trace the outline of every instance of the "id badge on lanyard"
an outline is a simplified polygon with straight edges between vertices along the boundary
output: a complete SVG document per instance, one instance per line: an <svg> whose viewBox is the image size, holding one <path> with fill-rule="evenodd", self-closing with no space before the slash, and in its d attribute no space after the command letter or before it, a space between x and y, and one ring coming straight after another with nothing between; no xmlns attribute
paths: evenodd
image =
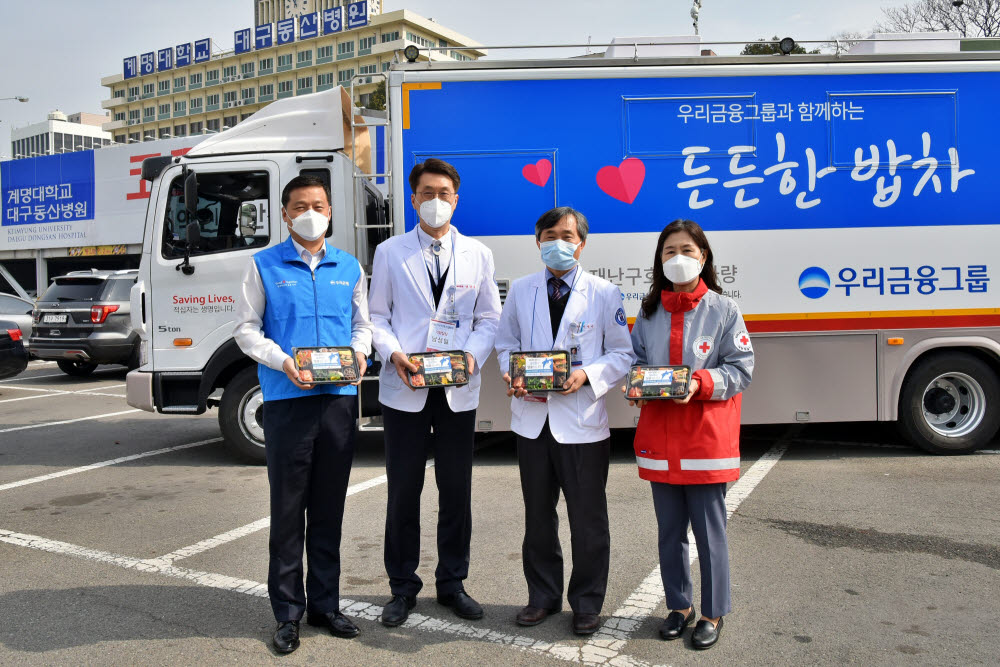
<svg viewBox="0 0 1000 667"><path fill-rule="evenodd" d="M573 369L579 368L583 365L581 345L581 338L585 322L571 322L570 327L571 344L569 350L571 365Z"/></svg>
<svg viewBox="0 0 1000 667"><path fill-rule="evenodd" d="M432 318L429 323L426 345L426 351L451 351L457 349L457 332L459 325L459 320L455 304L456 296L456 288L453 284L448 290L448 305L441 317Z"/></svg>

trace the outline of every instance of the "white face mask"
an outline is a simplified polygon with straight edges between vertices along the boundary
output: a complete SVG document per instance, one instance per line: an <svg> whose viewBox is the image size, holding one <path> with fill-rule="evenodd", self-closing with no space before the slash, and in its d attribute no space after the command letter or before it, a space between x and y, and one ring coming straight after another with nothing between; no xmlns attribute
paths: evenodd
<svg viewBox="0 0 1000 667"><path fill-rule="evenodd" d="M691 257L684 255L677 255L663 263L663 271L666 278L675 285L680 285L687 284L695 280L700 274L703 267L703 263Z"/></svg>
<svg viewBox="0 0 1000 667"><path fill-rule="evenodd" d="M291 229L298 235L304 239L310 241L314 241L324 236L328 228L330 219L329 217L312 209L311 208L297 217L291 220Z"/></svg>
<svg viewBox="0 0 1000 667"><path fill-rule="evenodd" d="M447 202L437 198L422 202L419 208L419 215L422 221L432 228L437 229L448 223L452 216L453 212L452 206Z"/></svg>

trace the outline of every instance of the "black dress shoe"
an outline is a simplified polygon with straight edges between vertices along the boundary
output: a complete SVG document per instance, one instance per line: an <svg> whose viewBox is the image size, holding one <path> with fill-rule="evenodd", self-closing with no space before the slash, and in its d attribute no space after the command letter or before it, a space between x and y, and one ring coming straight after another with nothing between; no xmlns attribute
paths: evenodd
<svg viewBox="0 0 1000 667"><path fill-rule="evenodd" d="M278 653L287 654L296 650L300 646L299 633L299 621L285 621L279 622L272 639L274 648Z"/></svg>
<svg viewBox="0 0 1000 667"><path fill-rule="evenodd" d="M439 604L452 608L455 614L461 618L471 620L478 620L482 618L484 614L482 607L464 591L458 591L454 593L443 595L438 595L437 600Z"/></svg>
<svg viewBox="0 0 1000 667"><path fill-rule="evenodd" d="M560 612L560 609L549 609L536 607L531 605L528 605L520 610L516 617L517 624L523 626L534 626L539 624L544 621L547 616Z"/></svg>
<svg viewBox="0 0 1000 667"><path fill-rule="evenodd" d="M721 634L723 627L723 618L720 617L717 625L713 626L711 622L706 620L700 620L697 624L692 634L692 644L694 648L700 650L709 649L717 643Z"/></svg>
<svg viewBox="0 0 1000 667"><path fill-rule="evenodd" d="M685 617L683 613L679 611L672 611L665 619L661 625L659 631L661 637L665 640L673 640L679 638L682 634L685 628L695 620L695 610L692 608L689 614Z"/></svg>
<svg viewBox="0 0 1000 667"><path fill-rule="evenodd" d="M307 617L307 623L312 626L323 627L328 628L333 636L341 638L350 639L356 637L360 632L357 626L340 612L334 612L324 613L309 611Z"/></svg>
<svg viewBox="0 0 1000 667"><path fill-rule="evenodd" d="M572 624L574 633L578 635L589 635L595 633L599 626L599 616L596 614L575 613L574 611Z"/></svg>
<svg viewBox="0 0 1000 667"><path fill-rule="evenodd" d="M407 620L409 612L416 604L416 597L411 597L398 595L394 595L391 599L385 606L381 618L381 623L387 627L396 627L402 624Z"/></svg>

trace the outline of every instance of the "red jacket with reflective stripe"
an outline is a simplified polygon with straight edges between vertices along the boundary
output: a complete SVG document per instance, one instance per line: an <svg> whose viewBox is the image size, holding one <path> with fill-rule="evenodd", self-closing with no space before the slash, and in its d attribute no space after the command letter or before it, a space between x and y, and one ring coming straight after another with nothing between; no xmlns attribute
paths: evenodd
<svg viewBox="0 0 1000 667"><path fill-rule="evenodd" d="M632 330L633 346L640 365L689 365L701 387L689 403L680 405L672 400L649 401L642 408L634 442L640 478L674 484L702 484L735 481L739 476L739 438L741 393L750 383L754 361L752 348L742 316L734 300L710 291L702 281L693 293L663 292L661 307L647 319L641 312Z"/></svg>

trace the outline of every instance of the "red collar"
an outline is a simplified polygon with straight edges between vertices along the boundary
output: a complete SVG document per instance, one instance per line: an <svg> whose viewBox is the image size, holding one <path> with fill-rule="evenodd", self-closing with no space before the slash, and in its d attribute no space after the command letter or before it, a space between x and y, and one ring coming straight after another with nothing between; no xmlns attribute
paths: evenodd
<svg viewBox="0 0 1000 667"><path fill-rule="evenodd" d="M669 312L686 312L694 309L708 290L704 280L699 280L699 284L692 293L683 292L677 292L666 290L661 290L661 302L665 310Z"/></svg>

